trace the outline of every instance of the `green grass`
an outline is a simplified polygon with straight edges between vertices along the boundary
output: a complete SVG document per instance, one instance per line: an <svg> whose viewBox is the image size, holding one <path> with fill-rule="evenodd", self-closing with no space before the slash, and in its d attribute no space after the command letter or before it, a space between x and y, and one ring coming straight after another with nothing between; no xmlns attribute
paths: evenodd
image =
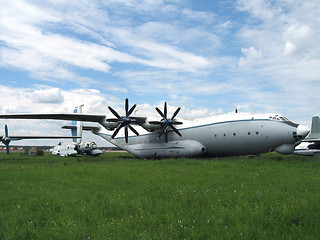
<svg viewBox="0 0 320 240"><path fill-rule="evenodd" d="M296 156L282 156L274 153L252 158L248 156L206 159L183 159L145 160L137 159L126 153L106 153L97 158L89 157L62 158L49 155L34 157L22 156L18 154L0 154L0 239L318 239L320 235L320 159Z"/></svg>

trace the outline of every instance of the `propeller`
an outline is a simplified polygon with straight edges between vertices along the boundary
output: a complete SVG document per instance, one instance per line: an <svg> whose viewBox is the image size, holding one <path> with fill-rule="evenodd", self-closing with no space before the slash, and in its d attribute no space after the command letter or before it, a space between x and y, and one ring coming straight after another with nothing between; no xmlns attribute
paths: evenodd
<svg viewBox="0 0 320 240"><path fill-rule="evenodd" d="M134 110L136 106L136 104L134 104L129 110L129 102L127 97L125 100L125 116L120 116L114 109L109 106L108 105L108 109L118 118L114 118L108 119L106 120L110 122L115 122L120 123L116 129L111 137L111 139L115 139L114 138L118 133L120 130L120 129L124 127L125 135L125 140L127 144L128 142L128 129L129 129L133 132L138 136L139 136L139 134L130 124L137 121L133 118L130 118L130 116Z"/></svg>
<svg viewBox="0 0 320 240"><path fill-rule="evenodd" d="M162 119L161 121L151 121L148 123L153 124L158 124L162 126L161 132L159 133L158 138L159 139L164 133L165 137L165 142L168 143L168 134L167 134L169 126L178 136L182 137L181 133L180 133L174 125L180 125L183 123L175 120L174 119L177 115L179 112L181 108L177 108L172 117L168 119L167 114L167 102L165 102L164 105L164 112L163 112L158 108L157 107L155 108L160 115L161 115Z"/></svg>
<svg viewBox="0 0 320 240"><path fill-rule="evenodd" d="M5 126L5 136L1 138L2 143L6 145L6 151L8 155L9 153L9 144L11 140L9 136L8 135L8 128L6 124Z"/></svg>

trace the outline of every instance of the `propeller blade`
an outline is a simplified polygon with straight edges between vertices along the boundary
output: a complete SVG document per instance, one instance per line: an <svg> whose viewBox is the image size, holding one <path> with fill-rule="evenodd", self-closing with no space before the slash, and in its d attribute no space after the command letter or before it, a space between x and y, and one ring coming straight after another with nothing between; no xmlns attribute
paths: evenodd
<svg viewBox="0 0 320 240"><path fill-rule="evenodd" d="M118 134L119 130L123 127L123 124L120 124L116 129L111 137L111 139L115 139L113 138Z"/></svg>
<svg viewBox="0 0 320 240"><path fill-rule="evenodd" d="M6 144L6 151L8 155L10 153L9 144Z"/></svg>
<svg viewBox="0 0 320 240"><path fill-rule="evenodd" d="M125 101L125 109L126 117L130 116L129 115L128 113L129 103L128 98L126 98Z"/></svg>
<svg viewBox="0 0 320 240"><path fill-rule="evenodd" d="M131 131L134 132L138 137L139 135L139 133L130 125L128 125Z"/></svg>
<svg viewBox="0 0 320 240"><path fill-rule="evenodd" d="M125 140L127 144L128 142L128 125L125 125Z"/></svg>
<svg viewBox="0 0 320 240"><path fill-rule="evenodd" d="M164 105L164 115L165 117L163 118L167 119L167 102L165 102Z"/></svg>
<svg viewBox="0 0 320 240"><path fill-rule="evenodd" d="M179 112L181 108L179 107L175 112L172 117L171 119L173 120Z"/></svg>
<svg viewBox="0 0 320 240"><path fill-rule="evenodd" d="M118 119L121 119L120 115L111 107L109 105L108 108Z"/></svg>
<svg viewBox="0 0 320 240"><path fill-rule="evenodd" d="M8 135L8 128L6 123L5 125L5 136L7 139Z"/></svg>
<svg viewBox="0 0 320 240"><path fill-rule="evenodd" d="M172 125L171 127L174 132L181 137L182 137L181 133Z"/></svg>
<svg viewBox="0 0 320 240"><path fill-rule="evenodd" d="M160 115L164 118L165 118L165 116L160 109L156 107L157 108L155 108Z"/></svg>
<svg viewBox="0 0 320 240"><path fill-rule="evenodd" d="M179 121L174 121L174 125L182 125L183 123Z"/></svg>
<svg viewBox="0 0 320 240"><path fill-rule="evenodd" d="M121 121L121 119L117 119L114 118L110 119L106 119L106 121L111 122L117 122Z"/></svg>
<svg viewBox="0 0 320 240"><path fill-rule="evenodd" d="M136 104L134 104L129 111L127 117L129 117L132 113L136 107Z"/></svg>
<svg viewBox="0 0 320 240"><path fill-rule="evenodd" d="M164 126L166 127L163 127L159 135L158 134L158 138L159 140L161 136L165 133L166 133L166 131L168 127L169 126Z"/></svg>

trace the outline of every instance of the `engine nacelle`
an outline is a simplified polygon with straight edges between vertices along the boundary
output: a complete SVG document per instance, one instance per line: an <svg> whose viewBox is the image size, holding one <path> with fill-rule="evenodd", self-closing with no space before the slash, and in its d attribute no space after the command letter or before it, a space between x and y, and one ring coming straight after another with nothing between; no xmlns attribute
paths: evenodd
<svg viewBox="0 0 320 240"><path fill-rule="evenodd" d="M188 157L193 157L200 156L206 153L206 148L200 143L196 141L192 140L182 140L180 141L172 141L167 143L147 143L131 145L128 146L124 149L132 154L137 157L144 158L165 158Z"/></svg>
<svg viewBox="0 0 320 240"><path fill-rule="evenodd" d="M144 123L140 125L146 130L150 132L154 132L155 130L159 130L163 127L161 125L157 124L151 124L147 122Z"/></svg>
<svg viewBox="0 0 320 240"><path fill-rule="evenodd" d="M117 122L110 122L106 121L100 124L108 130L113 130L118 127L119 123Z"/></svg>

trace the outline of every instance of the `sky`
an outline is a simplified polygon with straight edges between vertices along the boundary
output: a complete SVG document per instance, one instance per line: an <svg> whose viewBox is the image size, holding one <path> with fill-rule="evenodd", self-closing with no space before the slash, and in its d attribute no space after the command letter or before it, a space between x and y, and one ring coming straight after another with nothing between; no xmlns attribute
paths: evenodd
<svg viewBox="0 0 320 240"><path fill-rule="evenodd" d="M84 104L83 112L90 114L105 114L109 117L114 117L108 109L109 105L123 115L125 98L129 99L130 105L136 104L140 116L157 116L156 106L163 108L164 101L168 103L169 116L178 107L182 108L178 117L194 118L231 112L237 108L239 112L268 112L281 114L293 121L310 126L312 116L319 115L320 89L320 0L314 0L178 0L80 0L74 1L52 0L18 0L12 1L0 0L0 113L71 113L76 105ZM70 122L47 120L0 120L0 136L4 131L4 124L8 124L10 135L69 135L68 130L61 130L61 126ZM57 140L23 140L12 144L29 145L56 144ZM99 146L109 146L103 139L86 132L84 140L95 140Z"/></svg>

